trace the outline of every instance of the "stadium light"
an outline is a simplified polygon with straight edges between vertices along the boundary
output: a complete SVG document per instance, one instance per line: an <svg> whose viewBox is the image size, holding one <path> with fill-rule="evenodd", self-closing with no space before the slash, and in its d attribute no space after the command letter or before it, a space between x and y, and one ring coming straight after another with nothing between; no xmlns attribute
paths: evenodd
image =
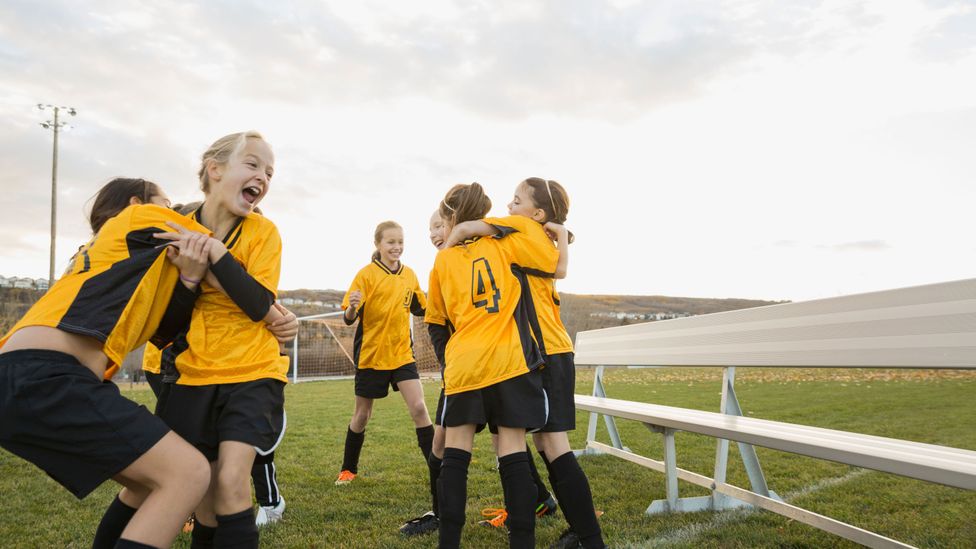
<svg viewBox="0 0 976 549"><path fill-rule="evenodd" d="M76 108L37 103L38 110L52 109L54 114L53 119L40 123L45 130L53 130L52 188L51 197L51 230L50 253L48 287L53 286L55 269L56 233L56 198L57 176L58 144L58 137L61 129L71 127L58 119L62 110L72 116L76 116Z"/></svg>

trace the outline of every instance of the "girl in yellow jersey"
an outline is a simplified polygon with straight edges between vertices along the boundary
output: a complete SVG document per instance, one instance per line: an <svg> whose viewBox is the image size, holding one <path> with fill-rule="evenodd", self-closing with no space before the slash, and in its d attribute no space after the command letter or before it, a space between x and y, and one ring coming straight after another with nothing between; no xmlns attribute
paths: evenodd
<svg viewBox="0 0 976 549"><path fill-rule="evenodd" d="M203 495L210 478L209 468L201 455L144 408L122 397L114 383L107 383L126 354L149 339L169 315L174 291L193 295L207 268L210 240L204 227L154 203L167 200L157 186L134 180L145 190L116 216L99 218L96 236L76 254L67 273L57 281L0 342L0 445L36 465L81 499L110 477L138 496L143 504L123 521L115 547L167 547L172 543L184 520ZM124 195L125 185L116 180L107 185L99 195ZM105 210L96 200L92 219ZM165 232L173 242L159 238Z"/></svg>
<svg viewBox="0 0 976 549"><path fill-rule="evenodd" d="M285 430L284 397L288 359L279 353L279 342L265 326L282 315L274 306L280 270L281 241L274 223L253 211L269 190L274 168L274 157L269 145L257 132L242 132L220 138L203 154L199 176L206 201L190 217L212 230L219 243L210 250L211 271L217 283L203 282L187 332L164 351L163 364L174 364L179 377L157 411L162 418L207 457L213 468L213 481L198 509L192 534L195 546L257 547L258 537L248 480L256 454L268 454L276 448Z"/></svg>
<svg viewBox="0 0 976 549"><path fill-rule="evenodd" d="M554 279L565 278L568 269L569 245L574 236L564 227L569 207L569 196L558 182L532 177L519 184L508 207L509 217L469 222L456 227L447 240L448 245L466 238L498 234L506 230L524 230L526 224L542 225L555 240L559 251L559 261L554 277L541 276L530 269L520 269L531 295L534 306L533 328L545 358L543 381L549 402L549 419L540 432L533 434L534 443L547 466L551 483L570 527L557 542L558 547L600 548L605 547L595 513L588 481L570 448L567 432L575 429L575 368L572 342L559 316L559 298Z"/></svg>
<svg viewBox="0 0 976 549"><path fill-rule="evenodd" d="M371 414L374 399L387 397L389 387L401 393L415 424L417 440L425 461L429 460L433 435L433 428L423 396L423 390L416 367L410 328L411 315L423 316L427 301L414 272L399 261L403 250L403 230L396 222L386 221L377 226L374 233L375 250L371 263L358 272L343 300L344 320L349 325L359 320L354 340L355 382L355 409L346 434L343 463L336 485L348 484L358 474L358 463L365 436L365 428Z"/></svg>
<svg viewBox="0 0 976 549"><path fill-rule="evenodd" d="M467 473L474 433L488 423L497 426L499 466L508 514L509 540L511 547L534 547L534 527L533 504L536 494L527 463L525 432L546 425L547 404L538 367L542 364L542 357L532 333L521 284L512 271L513 264L551 275L556 268L558 254L540 225L527 225L524 231L506 230L505 238L479 238L439 251L430 278L427 319L448 321L455 329L444 349L445 400L443 414L438 420L446 429L445 449L438 484L440 520L439 541L441 547L459 547L464 518ZM442 200L440 211L449 229L459 223L483 218L492 205L481 186L475 183L453 187Z"/></svg>

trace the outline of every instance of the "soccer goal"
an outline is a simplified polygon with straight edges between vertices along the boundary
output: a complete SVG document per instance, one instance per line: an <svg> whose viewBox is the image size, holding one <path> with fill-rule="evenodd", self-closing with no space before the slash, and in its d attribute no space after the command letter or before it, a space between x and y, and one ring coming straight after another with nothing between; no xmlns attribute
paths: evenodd
<svg viewBox="0 0 976 549"><path fill-rule="evenodd" d="M293 382L332 379L352 376L355 372L354 353L354 341L357 325L346 325L342 317L342 311L299 317L299 330L292 347L292 367L290 372ZM412 329L414 353L418 370L423 374L436 374L440 369L422 318L413 317Z"/></svg>

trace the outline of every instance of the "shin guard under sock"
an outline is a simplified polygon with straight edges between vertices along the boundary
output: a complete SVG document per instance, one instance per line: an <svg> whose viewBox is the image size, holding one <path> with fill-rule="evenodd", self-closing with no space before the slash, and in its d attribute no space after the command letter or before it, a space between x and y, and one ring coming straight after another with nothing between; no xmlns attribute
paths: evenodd
<svg viewBox="0 0 976 549"><path fill-rule="evenodd" d="M254 509L249 508L240 512L228 515L216 515L218 525L214 539L214 547L220 549L224 548L231 549L258 549L259 537L258 529L255 523Z"/></svg>
<svg viewBox="0 0 976 549"><path fill-rule="evenodd" d="M536 486L537 494L535 502L540 504L548 500L551 496L550 492L541 478L536 467L534 460L529 452L526 452L527 460L531 477Z"/></svg>
<svg viewBox="0 0 976 549"><path fill-rule="evenodd" d="M506 524L509 530L509 547L519 549L523 548L530 549L535 546L535 521L534 510L536 498L536 487L532 481L529 469L527 452L518 452L504 456L499 459L499 468L504 494L505 505L508 514Z"/></svg>
<svg viewBox="0 0 976 549"><path fill-rule="evenodd" d="M460 547L461 532L465 521L466 489L468 470L472 453L454 448L446 448L443 459L437 487L440 513L439 544L439 549L452 549Z"/></svg>
<svg viewBox="0 0 976 549"><path fill-rule="evenodd" d="M354 432L351 428L347 428L347 432L345 441L344 456L343 462L341 470L347 470L353 473L358 473L358 463L365 436L365 431L358 433Z"/></svg>
<svg viewBox="0 0 976 549"><path fill-rule="evenodd" d="M428 462L430 458L432 445L434 436L434 428L432 424L425 427L416 428L417 441L423 455L425 462Z"/></svg>
<svg viewBox="0 0 976 549"><path fill-rule="evenodd" d="M600 527L596 517L588 481L572 452L568 452L552 461L551 470L554 476L553 486L556 491L566 519L573 531L579 536L581 545L585 548L601 548L605 546L603 541Z"/></svg>
<svg viewBox="0 0 976 549"><path fill-rule="evenodd" d="M96 531L92 546L92 549L112 549L120 539L122 533L129 522L138 509L130 507L120 500L118 494L108 508L102 518Z"/></svg>
<svg viewBox="0 0 976 549"><path fill-rule="evenodd" d="M191 535L191 549L210 549L214 547L214 537L217 529L218 528L201 524L199 520L196 520L193 525L193 529Z"/></svg>
<svg viewBox="0 0 976 549"><path fill-rule="evenodd" d="M437 484L440 475L442 464L442 460L431 453L428 461L428 465L430 478L430 490L432 498L432 509L435 515L439 517L439 508Z"/></svg>

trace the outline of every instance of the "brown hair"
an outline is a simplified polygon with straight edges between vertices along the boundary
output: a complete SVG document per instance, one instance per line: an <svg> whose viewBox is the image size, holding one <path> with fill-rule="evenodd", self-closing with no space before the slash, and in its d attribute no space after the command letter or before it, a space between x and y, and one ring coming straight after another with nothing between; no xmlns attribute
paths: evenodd
<svg viewBox="0 0 976 549"><path fill-rule="evenodd" d="M388 229L400 229L402 232L402 227L394 221L388 220L378 224L374 232L374 245L378 245L382 238L383 232ZM376 260L380 259L380 254L377 249L372 255L372 259Z"/></svg>
<svg viewBox="0 0 976 549"><path fill-rule="evenodd" d="M103 186L94 196L89 218L90 225L93 233L97 233L107 220L113 217L130 205L130 199L134 197L144 204L149 203L151 199L161 193L161 189L156 183L139 178L115 178Z"/></svg>
<svg viewBox="0 0 976 549"><path fill-rule="evenodd" d="M205 193L209 193L210 189L210 183L209 176L207 172L209 166L214 163L222 165L227 163L231 156L240 150L249 138L259 139L264 140L263 136L259 133L255 131L247 131L230 134L222 137L215 141L203 154L201 158L201 166L198 172L198 176L201 183L201 190Z"/></svg>
<svg viewBox="0 0 976 549"><path fill-rule="evenodd" d="M523 181L531 190L531 197L536 208L542 209L545 214L545 221L560 224L565 224L568 214L570 203L567 191L558 182L536 177L530 177ZM574 240L574 235L568 231L568 237L571 244Z"/></svg>
<svg viewBox="0 0 976 549"><path fill-rule="evenodd" d="M438 210L442 219L449 222L453 225L472 220L478 220L484 218L491 209L492 204L479 183L475 182L470 184L457 184L449 190L441 202Z"/></svg>

